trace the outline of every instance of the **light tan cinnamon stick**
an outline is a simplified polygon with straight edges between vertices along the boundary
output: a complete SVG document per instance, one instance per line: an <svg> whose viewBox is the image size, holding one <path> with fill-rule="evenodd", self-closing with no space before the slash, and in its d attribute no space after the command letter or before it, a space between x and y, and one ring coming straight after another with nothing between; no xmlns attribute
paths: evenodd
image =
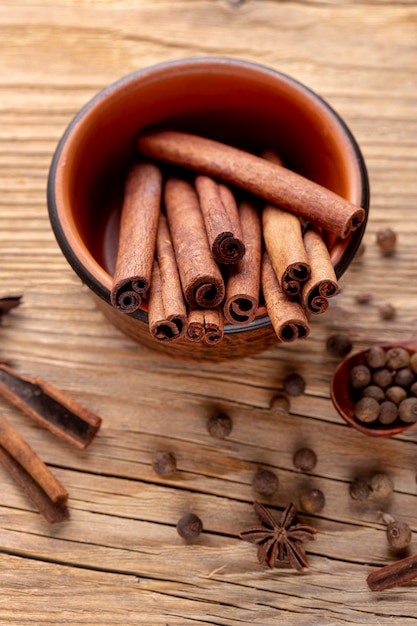
<svg viewBox="0 0 417 626"><path fill-rule="evenodd" d="M195 187L198 195L209 242L213 256L217 262L224 264L235 264L245 255L245 246L242 239L242 232L237 205L232 191L225 185L208 176L198 175L195 178Z"/></svg>
<svg viewBox="0 0 417 626"><path fill-rule="evenodd" d="M225 292L224 282L219 268L211 253L197 194L193 186L187 181L172 176L166 181L164 197L167 217L184 296L187 303L193 308L217 308L223 300Z"/></svg>
<svg viewBox="0 0 417 626"><path fill-rule="evenodd" d="M79 448L83 449L90 445L97 434L102 423L101 418L49 383L38 377L32 377L24 376L6 364L0 364L0 394L6 398L26 414L59 437Z"/></svg>
<svg viewBox="0 0 417 626"><path fill-rule="evenodd" d="M335 233L339 237L344 238L361 225L365 218L365 211L328 189L290 170L249 153L213 140L178 131L163 130L144 133L138 137L137 148L142 155L183 166L243 188L282 208L294 213L319 227Z"/></svg>
<svg viewBox="0 0 417 626"><path fill-rule="evenodd" d="M245 200L239 204L239 213L246 252L240 263L228 267L225 302L223 309L226 320L230 323L240 325L248 324L254 319L259 302L260 284L262 245L261 221L258 211L252 202Z"/></svg>
<svg viewBox="0 0 417 626"><path fill-rule="evenodd" d="M49 523L62 522L70 516L67 509L68 492L55 477L49 469L4 416L0 415L0 461L10 472L32 502Z"/></svg>
<svg viewBox="0 0 417 626"><path fill-rule="evenodd" d="M262 215L263 235L266 249L268 253L276 275L284 292L293 297L298 296L301 292L302 284L307 281L311 274L311 270L304 244L300 219L295 215L275 205L267 204L263 207ZM282 160L274 150L265 150L261 156L271 162L282 166Z"/></svg>
<svg viewBox="0 0 417 626"><path fill-rule="evenodd" d="M265 251L262 258L261 278L262 284L262 288L267 311L274 329L279 340L286 343L292 342L298 339L304 339L308 337L310 331L307 319L302 306L298 301L290 299L281 288L277 279L267 252Z"/></svg>
<svg viewBox="0 0 417 626"><path fill-rule="evenodd" d="M143 294L147 292L150 283L161 202L162 184L162 174L158 166L152 163L141 161L133 164L130 169L126 181L121 216L118 250L111 294L111 302L114 307L125 313L132 313L140 306Z"/></svg>
<svg viewBox="0 0 417 626"><path fill-rule="evenodd" d="M340 293L336 275L330 257L327 247L320 233L312 229L308 229L304 235L304 243L308 257L311 269L311 275L308 281L303 285L301 297L303 305L307 311L313 314L317 314L324 313L327 309L329 304L328 299Z"/></svg>

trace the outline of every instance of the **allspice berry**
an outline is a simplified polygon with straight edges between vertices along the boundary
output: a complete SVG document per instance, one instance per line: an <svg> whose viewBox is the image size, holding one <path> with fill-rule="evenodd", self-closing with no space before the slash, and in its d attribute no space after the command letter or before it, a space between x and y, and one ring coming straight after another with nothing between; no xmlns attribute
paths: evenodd
<svg viewBox="0 0 417 626"><path fill-rule="evenodd" d="M176 526L178 534L183 538L187 540L191 540L197 538L203 530L203 525L201 520L196 514L192 513L187 513L178 521Z"/></svg>
<svg viewBox="0 0 417 626"><path fill-rule="evenodd" d="M417 397L409 397L400 402L398 406L398 415L400 419L404 422L408 423L417 422Z"/></svg>
<svg viewBox="0 0 417 626"><path fill-rule="evenodd" d="M366 501L369 497L371 495L372 491L370 484L365 480L361 478L355 478L352 482L349 487L349 491L350 495L353 500L362 501Z"/></svg>
<svg viewBox="0 0 417 626"><path fill-rule="evenodd" d="M276 474L270 470L264 469L259 469L256 473L253 479L252 484L253 488L257 493L262 495L268 497L272 496L278 489L279 485L279 480Z"/></svg>
<svg viewBox="0 0 417 626"><path fill-rule="evenodd" d="M349 382L352 389L362 389L368 385L371 381L372 376L371 371L366 365L356 365L351 369L349 377Z"/></svg>
<svg viewBox="0 0 417 626"><path fill-rule="evenodd" d="M270 411L275 414L280 415L285 415L289 413L290 409L290 402L288 397L284 394L279 393L275 395L271 400L270 405Z"/></svg>
<svg viewBox="0 0 417 626"><path fill-rule="evenodd" d="M381 368L386 366L387 357L386 352L381 346L372 346L365 352L364 357L366 365L373 369Z"/></svg>
<svg viewBox="0 0 417 626"><path fill-rule="evenodd" d="M379 402L380 403L384 401L385 399L385 393L383 389L376 385L369 385L363 389L362 393L362 397L369 397L373 398Z"/></svg>
<svg viewBox="0 0 417 626"><path fill-rule="evenodd" d="M393 423L397 419L398 413L398 405L391 401L387 400L381 403L378 418L379 422L384 425L388 425Z"/></svg>
<svg viewBox="0 0 417 626"><path fill-rule="evenodd" d="M339 357L343 357L347 355L352 349L352 342L348 335L344 334L335 334L327 338L326 347L329 353L335 356Z"/></svg>
<svg viewBox="0 0 417 626"><path fill-rule="evenodd" d="M413 372L417 374L417 352L413 352L410 357L410 361L409 365Z"/></svg>
<svg viewBox="0 0 417 626"><path fill-rule="evenodd" d="M317 463L317 455L312 449L305 447L299 449L294 453L293 458L293 464L296 469L307 472L312 471L315 467Z"/></svg>
<svg viewBox="0 0 417 626"><path fill-rule="evenodd" d="M412 534L410 527L404 522L398 521L394 521L389 523L386 530L387 539L391 547L401 550L406 548L411 542Z"/></svg>
<svg viewBox="0 0 417 626"><path fill-rule="evenodd" d="M387 361L386 365L389 369L393 369L397 370L404 367L408 366L410 362L410 356L409 352L405 348L399 347L395 347L387 350L386 354L387 356Z"/></svg>
<svg viewBox="0 0 417 626"><path fill-rule="evenodd" d="M378 401L373 398L369 397L363 397L354 405L354 415L360 422L369 423L373 422L377 419L380 412L380 405Z"/></svg>
<svg viewBox="0 0 417 626"><path fill-rule="evenodd" d="M299 501L300 507L305 513L314 514L321 512L325 505L325 495L321 490L313 488L305 491L300 494Z"/></svg>
<svg viewBox="0 0 417 626"><path fill-rule="evenodd" d="M285 377L283 384L284 390L288 395L293 396L299 396L303 394L305 390L305 381L301 374L293 373Z"/></svg>
<svg viewBox="0 0 417 626"><path fill-rule="evenodd" d="M372 376L372 382L377 385L384 389L391 385L394 377L394 373L388 368L384 367L373 371Z"/></svg>
<svg viewBox="0 0 417 626"><path fill-rule="evenodd" d="M159 475L163 477L170 477L174 475L176 471L177 467L176 457L173 453L166 451L158 451L155 455L152 462L152 466L155 472Z"/></svg>
<svg viewBox="0 0 417 626"><path fill-rule="evenodd" d="M407 397L407 392L405 388L398 386L394 385L389 387L385 391L385 395L388 400L398 404Z"/></svg>
<svg viewBox="0 0 417 626"><path fill-rule="evenodd" d="M394 319L396 316L396 310L394 306L390 303L386 302L381 304L378 308L379 314L381 318L382 319L388 321Z"/></svg>
<svg viewBox="0 0 417 626"><path fill-rule="evenodd" d="M410 387L415 381L415 374L410 367L405 367L398 370L395 375L394 380L394 384L402 387L406 389Z"/></svg>
<svg viewBox="0 0 417 626"><path fill-rule="evenodd" d="M209 434L213 437L219 439L224 439L232 432L233 424L231 418L226 414L221 412L217 412L210 416L207 423L207 429Z"/></svg>
<svg viewBox="0 0 417 626"><path fill-rule="evenodd" d="M372 495L377 498L382 498L380 499L388 498L392 494L394 487L393 480L385 473L381 472L372 476L370 480L370 486L372 490Z"/></svg>
<svg viewBox="0 0 417 626"><path fill-rule="evenodd" d="M396 247L397 237L396 233L390 227L385 227L378 230L376 236L376 241L378 246L383 254L388 256L394 253Z"/></svg>

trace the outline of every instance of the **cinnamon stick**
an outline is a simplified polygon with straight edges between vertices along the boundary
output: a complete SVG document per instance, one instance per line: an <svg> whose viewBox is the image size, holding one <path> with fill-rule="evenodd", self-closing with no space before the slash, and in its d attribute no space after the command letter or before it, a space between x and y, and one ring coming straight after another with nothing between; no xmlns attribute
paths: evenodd
<svg viewBox="0 0 417 626"><path fill-rule="evenodd" d="M336 275L330 257L327 247L320 233L312 229L308 229L304 235L304 243L311 268L311 275L308 281L303 285L301 297L303 305L307 311L313 314L319 314L325 312L329 306L328 299L340 293Z"/></svg>
<svg viewBox="0 0 417 626"><path fill-rule="evenodd" d="M239 214L246 251L244 256L239 263L228 267L228 273L226 283L226 295L223 309L226 320L230 323L238 325L244 325L249 323L254 319L259 302L262 244L261 222L258 211L252 202L245 200L239 204Z"/></svg>
<svg viewBox="0 0 417 626"><path fill-rule="evenodd" d="M413 554L383 567L375 571L368 575L367 580L369 588L373 591L381 591L403 585L409 582L417 577L417 554Z"/></svg>
<svg viewBox="0 0 417 626"><path fill-rule="evenodd" d="M131 313L139 308L143 296L148 290L151 277L160 208L162 188L162 174L158 166L152 163L142 161L133 163L128 173L126 181L122 208L118 248L116 264L111 292L111 302L114 307L125 313Z"/></svg>
<svg viewBox="0 0 417 626"><path fill-rule="evenodd" d="M293 297L298 296L301 292L302 284L307 281L311 274L311 270L304 244L300 219L295 215L275 205L266 203L262 212L262 218L264 242L279 282L284 292ZM270 162L282 165L282 160L274 150L265 150L261 156Z"/></svg>
<svg viewBox="0 0 417 626"><path fill-rule="evenodd" d="M39 377L32 377L24 376L5 364L0 364L0 393L12 403L33 419L59 437L67 441L78 448L83 449L89 445L97 434L102 422L101 418L89 410L79 404L65 393Z"/></svg>
<svg viewBox="0 0 417 626"><path fill-rule="evenodd" d="M151 336L157 341L162 342L171 342L179 338L185 333L187 321L184 305L184 316L180 313L168 313L164 303L163 284L161 276L160 268L155 258L148 301L148 323Z"/></svg>
<svg viewBox="0 0 417 626"><path fill-rule="evenodd" d="M167 217L184 296L187 303L193 308L215 308L220 305L223 300L225 292L224 282L219 268L212 255L209 245L197 194L193 186L188 181L175 177L171 177L166 181L164 197Z"/></svg>
<svg viewBox="0 0 417 626"><path fill-rule="evenodd" d="M262 258L261 277L263 293L267 311L274 329L279 340L286 343L292 342L298 339L303 339L307 338L310 332L307 319L302 306L298 301L290 299L281 288L274 271L268 253L265 251Z"/></svg>
<svg viewBox="0 0 417 626"><path fill-rule="evenodd" d="M162 130L145 133L138 137L137 145L139 152L143 155L182 166L219 179L245 189L282 208L294 213L319 227L335 233L339 237L344 238L361 225L365 218L365 211L328 189L286 168L234 147L206 138L187 133L169 130Z"/></svg>
<svg viewBox="0 0 417 626"><path fill-rule="evenodd" d="M245 255L245 246L242 240L242 232L237 205L232 191L225 185L216 181L210 177L198 174L195 178L195 187L198 195L209 242L213 256L221 264L235 264Z"/></svg>
<svg viewBox="0 0 417 626"><path fill-rule="evenodd" d="M188 339L195 342L199 342L203 340L205 335L204 316L204 311L201 309L191 309L188 314L188 325L186 334Z"/></svg>
<svg viewBox="0 0 417 626"><path fill-rule="evenodd" d="M34 505L49 523L56 523L70 518L67 507L68 493L48 468L4 416L0 415L0 462L6 467Z"/></svg>
<svg viewBox="0 0 417 626"><path fill-rule="evenodd" d="M192 341L197 342L203 341L208 345L214 345L222 341L224 334L224 319L222 311L218 309L194 309L189 311L188 320L187 338Z"/></svg>

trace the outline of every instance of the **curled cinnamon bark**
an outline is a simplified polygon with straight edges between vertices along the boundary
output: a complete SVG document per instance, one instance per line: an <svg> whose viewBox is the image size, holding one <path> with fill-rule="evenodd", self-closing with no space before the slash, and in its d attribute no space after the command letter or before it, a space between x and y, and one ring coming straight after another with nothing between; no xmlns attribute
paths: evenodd
<svg viewBox="0 0 417 626"><path fill-rule="evenodd" d="M248 324L254 319L259 302L262 244L261 221L256 207L250 201L242 201L239 206L239 214L246 251L244 256L238 264L229 267L226 283L226 295L223 309L226 320L230 323L240 325Z"/></svg>
<svg viewBox="0 0 417 626"><path fill-rule="evenodd" d="M245 248L242 238L242 233L237 204L231 190L223 184L216 181L210 177L198 174L195 178L195 187L198 195L209 242L213 255L217 262L224 264L235 264L245 255Z"/></svg>
<svg viewBox="0 0 417 626"><path fill-rule="evenodd" d="M69 513L67 507L68 493L34 451L7 420L4 416L0 415L0 461L24 491L27 496L49 523L55 523L63 521L69 518Z"/></svg>
<svg viewBox="0 0 417 626"><path fill-rule="evenodd" d="M318 227L335 233L338 237L345 238L362 224L365 218L365 211L337 194L306 178L281 166L249 153L213 140L177 131L163 130L144 133L138 139L137 146L140 153L146 156L179 165L219 179L245 189L266 200L300 216Z"/></svg>
<svg viewBox="0 0 417 626"><path fill-rule="evenodd" d="M205 335L204 318L204 311L200 309L191 309L188 314L188 319L187 338L192 341L199 342L203 340Z"/></svg>
<svg viewBox="0 0 417 626"><path fill-rule="evenodd" d="M262 269L261 273L262 287L264 297L267 311L274 329L280 341L287 343L295 341L297 339L303 339L307 338L310 332L307 319L302 306L298 301L290 299L281 288L277 279L267 252L265 251L262 258Z"/></svg>
<svg viewBox="0 0 417 626"><path fill-rule="evenodd" d="M327 247L320 233L312 229L308 229L304 235L304 243L311 268L311 274L310 279L303 285L301 297L303 305L307 311L313 314L317 314L324 313L327 309L329 304L328 299L340 293L336 275L330 257Z"/></svg>
<svg viewBox="0 0 417 626"><path fill-rule="evenodd" d="M185 334L187 326L187 313L170 233L165 215L160 214L156 244L156 257L154 264L148 300L148 322L151 335L158 341L169 342L179 338Z"/></svg>
<svg viewBox="0 0 417 626"><path fill-rule="evenodd" d="M198 342L202 341L209 345L214 345L222 341L224 334L224 320L223 313L217 309L194 309L189 312L188 321L187 338L192 341Z"/></svg>
<svg viewBox="0 0 417 626"><path fill-rule="evenodd" d="M403 585L413 580L417 577L417 553L398 560L375 571L368 575L367 580L369 588L373 591L382 591Z"/></svg>
<svg viewBox="0 0 417 626"><path fill-rule="evenodd" d="M148 290L151 278L161 200L162 186L162 174L158 166L152 163L141 161L133 164L129 170L125 186L121 217L118 249L115 270L111 292L111 302L114 307L125 313L131 313L138 309L141 303L142 297Z"/></svg>
<svg viewBox="0 0 417 626"><path fill-rule="evenodd" d="M224 282L219 268L211 253L197 194L193 186L188 182L179 178L171 177L166 182L164 195L166 212L182 287L185 299L191 308L215 308L220 305L223 300L225 292Z"/></svg>

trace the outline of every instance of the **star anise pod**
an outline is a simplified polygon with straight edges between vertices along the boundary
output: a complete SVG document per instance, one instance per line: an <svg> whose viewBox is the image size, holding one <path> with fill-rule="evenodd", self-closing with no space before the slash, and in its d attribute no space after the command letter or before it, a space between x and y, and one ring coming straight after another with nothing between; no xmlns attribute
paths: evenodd
<svg viewBox="0 0 417 626"><path fill-rule="evenodd" d="M317 530L310 526L298 523L296 518L297 508L293 503L288 504L282 514L281 518L278 523L268 510L258 502L254 502L254 508L262 524L240 532L240 537L244 540L258 545L258 559L261 564L266 563L271 569L276 561L287 561L289 565L299 571L308 566L303 541L312 539Z"/></svg>

